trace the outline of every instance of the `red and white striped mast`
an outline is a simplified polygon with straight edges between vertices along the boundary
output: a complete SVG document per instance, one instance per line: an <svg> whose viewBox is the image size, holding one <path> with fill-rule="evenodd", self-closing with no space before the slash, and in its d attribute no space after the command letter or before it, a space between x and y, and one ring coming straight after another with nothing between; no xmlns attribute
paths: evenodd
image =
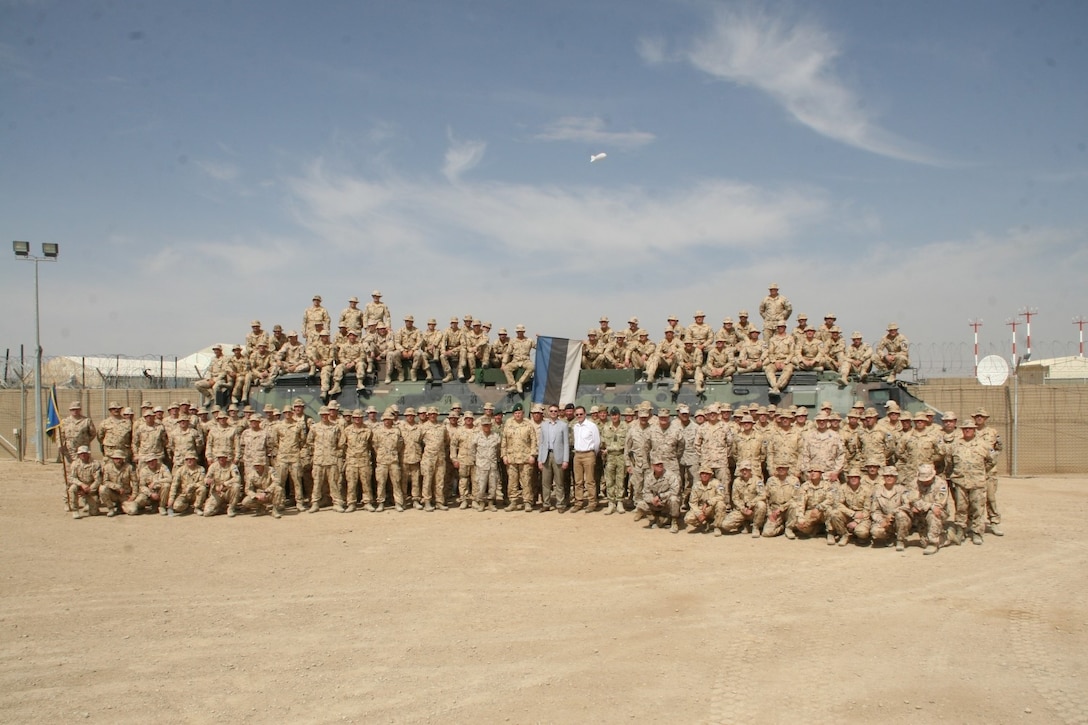
<svg viewBox="0 0 1088 725"><path fill-rule="evenodd" d="M1020 324L1014 317L1009 319L1004 323L1012 328L1012 347L1011 366L1015 371L1016 367L1016 346L1017 342L1016 335L1016 327Z"/></svg>
<svg viewBox="0 0 1088 725"><path fill-rule="evenodd" d="M978 376L979 354L979 341L978 330L983 325L983 321L980 317L976 319L970 319L968 322L969 326L973 328L974 332L974 373L976 377Z"/></svg>
<svg viewBox="0 0 1088 725"><path fill-rule="evenodd" d="M1030 360L1031 356L1031 317L1038 315L1038 308L1024 307L1018 312L1018 316L1026 318L1026 353L1025 360Z"/></svg>
<svg viewBox="0 0 1088 725"><path fill-rule="evenodd" d="M1088 319L1082 316L1078 316L1073 318L1072 322L1079 327L1079 357L1084 358L1084 328L1085 324L1088 324Z"/></svg>

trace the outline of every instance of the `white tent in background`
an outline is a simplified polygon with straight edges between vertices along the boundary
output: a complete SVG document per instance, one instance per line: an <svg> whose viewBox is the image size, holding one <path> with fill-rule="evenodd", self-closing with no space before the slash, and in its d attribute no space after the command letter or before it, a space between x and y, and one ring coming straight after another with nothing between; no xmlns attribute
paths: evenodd
<svg viewBox="0 0 1088 725"><path fill-rule="evenodd" d="M178 376L195 379L203 377L214 355L212 351L214 344L178 359ZM225 356L230 357L234 343L218 343L223 348Z"/></svg>
<svg viewBox="0 0 1088 725"><path fill-rule="evenodd" d="M180 380L194 380L203 376L214 354L210 346L182 358L164 357L131 358L118 356L60 356L46 360L43 364L42 384L69 388L132 387L158 387L159 378L170 381L176 378ZM224 349L229 350L233 344L224 344Z"/></svg>

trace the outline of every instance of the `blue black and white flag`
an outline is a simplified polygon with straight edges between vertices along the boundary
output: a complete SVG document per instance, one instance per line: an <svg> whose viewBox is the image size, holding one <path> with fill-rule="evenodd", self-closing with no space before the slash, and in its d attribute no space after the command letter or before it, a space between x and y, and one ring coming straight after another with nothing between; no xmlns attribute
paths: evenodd
<svg viewBox="0 0 1088 725"><path fill-rule="evenodd" d="M581 364L582 342L563 338L538 336L536 343L536 354L532 393L532 402L539 403L565 405L575 401Z"/></svg>
<svg viewBox="0 0 1088 725"><path fill-rule="evenodd" d="M54 436L56 429L60 427L61 422L56 397L56 387L54 384L50 391L50 396L48 400L45 431L50 438Z"/></svg>

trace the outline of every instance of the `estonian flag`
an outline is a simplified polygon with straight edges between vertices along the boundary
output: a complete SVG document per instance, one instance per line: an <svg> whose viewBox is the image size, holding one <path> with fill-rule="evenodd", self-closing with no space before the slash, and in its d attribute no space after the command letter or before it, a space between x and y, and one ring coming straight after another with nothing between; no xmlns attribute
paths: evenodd
<svg viewBox="0 0 1088 725"><path fill-rule="evenodd" d="M557 404L561 406L575 401L581 362L582 342L561 338L539 336L537 340L534 379L533 377L532 401L536 403Z"/></svg>
<svg viewBox="0 0 1088 725"><path fill-rule="evenodd" d="M61 421L58 412L55 383L51 388L50 393L50 397L48 401L46 427L46 433L52 438L56 429L60 427Z"/></svg>

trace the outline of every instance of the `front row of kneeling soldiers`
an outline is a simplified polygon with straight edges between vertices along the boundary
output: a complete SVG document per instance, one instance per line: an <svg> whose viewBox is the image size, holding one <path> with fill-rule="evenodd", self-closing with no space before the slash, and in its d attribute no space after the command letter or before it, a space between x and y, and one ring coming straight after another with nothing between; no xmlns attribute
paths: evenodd
<svg viewBox="0 0 1088 725"><path fill-rule="evenodd" d="M894 543L901 552L911 532L918 532L928 554L937 553L947 529L947 541L959 544L967 534L978 545L987 525L987 479L994 465L994 447L975 435L975 423L968 420L942 452L944 479L928 461L905 473L874 460L850 467L843 477L808 458L800 469L784 461L769 462L766 481L759 461L740 460L731 478L728 467L699 466L697 477L685 487L676 459L653 456L648 470L630 480L636 520L649 517L649 528L661 526L678 533L682 517L690 532L736 533L748 530L753 537L826 535L828 544ZM81 503L92 516L105 506L108 516L158 510L161 514L236 515L240 509L282 517L290 483L298 511L318 512L324 493L330 493L336 511L355 511L359 492L368 511L384 510L385 492L391 483L395 508L446 509L445 459L435 454L405 460L403 428L387 410L378 426L369 425L362 410L353 411L348 426L331 423L329 409L322 408L321 421L311 427L307 439L312 452L311 506L306 510L299 459L247 460L241 474L234 451L219 449L206 469L193 451L187 452L172 472L158 455L145 455L134 469L123 450L112 450L104 463L93 461L88 446L80 446L68 474L68 502L75 518L82 518ZM472 413L466 414L457 445L450 449L462 509L496 510L496 501L503 501L499 469L506 468L508 510L532 509L534 456L525 454L536 440L520 408L497 434L490 415L482 415L477 429ZM450 436L432 407L421 427L422 451L439 451L449 446ZM608 513L627 510L610 488ZM514 445L508 435L525 432L524 445ZM561 485L556 488L560 513L566 508ZM585 499L575 501L576 508L596 509ZM817 443L825 429L821 424L810 439ZM249 420L254 432L260 429L260 415ZM555 510L546 499L541 510ZM640 422L649 411L639 411Z"/></svg>

